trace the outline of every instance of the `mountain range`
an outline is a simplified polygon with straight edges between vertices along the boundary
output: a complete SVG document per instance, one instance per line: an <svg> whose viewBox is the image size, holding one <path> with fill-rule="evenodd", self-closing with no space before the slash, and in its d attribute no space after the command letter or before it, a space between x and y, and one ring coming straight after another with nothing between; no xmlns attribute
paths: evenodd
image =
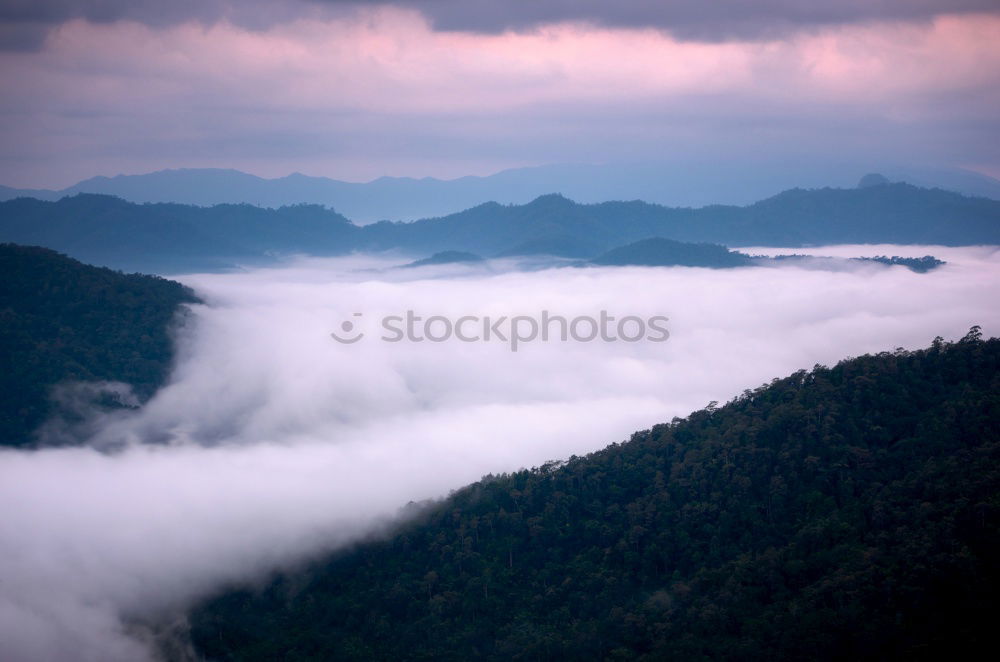
<svg viewBox="0 0 1000 662"><path fill-rule="evenodd" d="M206 207L168 203L135 204L107 195L80 194L51 202L22 198L0 202L0 241L49 247L87 262L120 269L165 273L226 268L242 264L263 264L289 254L336 255L356 251L398 251L421 258L442 251L463 251L487 257L540 254L589 259L614 248L652 237L729 246L760 246L797 247L822 244L875 243L957 245L1000 244L1000 201L896 183L883 183L856 188L794 189L744 207L716 205L699 208L671 208L639 201L581 204L556 194L543 195L524 205L484 204L446 216L410 222L381 222L360 226L334 211L318 205L295 205L272 209L243 204Z"/></svg>
<svg viewBox="0 0 1000 662"><path fill-rule="evenodd" d="M485 177L468 176L449 180L431 178L383 177L362 184L300 174L270 179L228 169L174 169L143 174L92 177L62 189L18 189L0 186L0 200L27 197L51 201L80 193L108 194L136 203L169 202L206 206L243 203L273 208L301 203L330 206L360 224L386 219L407 220L446 215L490 200L503 204L524 204L541 195L555 191L582 203L637 199L673 207L700 207L715 204L746 205L789 188L850 187L870 168L857 165L808 162L775 165L709 161L704 162L597 165L566 164L510 169ZM890 180L930 188L936 187L974 196L1000 199L1000 181L975 172L959 169L901 167L890 165L880 169Z"/></svg>

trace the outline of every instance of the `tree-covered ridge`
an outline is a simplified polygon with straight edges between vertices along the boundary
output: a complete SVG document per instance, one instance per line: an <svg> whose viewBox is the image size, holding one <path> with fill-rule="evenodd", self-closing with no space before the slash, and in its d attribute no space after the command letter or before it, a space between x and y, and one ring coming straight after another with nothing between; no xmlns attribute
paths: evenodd
<svg viewBox="0 0 1000 662"><path fill-rule="evenodd" d="M921 273L925 273L938 267L942 266L945 262L929 255L921 257L902 257L894 255L890 257L886 256L862 257L860 258L850 258L854 260L874 262L890 266L904 266L915 272Z"/></svg>
<svg viewBox="0 0 1000 662"><path fill-rule="evenodd" d="M579 204L559 195L544 195L525 205L483 204L449 216L406 223L381 222L364 227L358 238L367 249L404 248L423 251L464 250L487 256L512 252L517 247L552 244L558 247L572 246L572 252L559 253L579 257L592 257L618 246L653 237L661 237L684 242L704 242L735 246L743 245L790 246L855 243L934 244L951 245L1000 244L1000 202L902 184L893 184L862 189L793 189L746 207L714 205L695 209L666 207L639 201L612 201L595 204ZM537 252L522 247L521 254Z"/></svg>
<svg viewBox="0 0 1000 662"><path fill-rule="evenodd" d="M45 248L0 244L0 361L4 367L0 374L0 445L26 446L32 443L31 433L51 412L51 388L62 383L80 381L120 381L131 385L139 398L149 397L164 380L172 359L172 344L168 330L180 305L197 301L192 291L178 283L155 276L122 273L103 268L89 266Z"/></svg>
<svg viewBox="0 0 1000 662"><path fill-rule="evenodd" d="M712 243L730 246L794 246L855 243L935 244L952 245L1000 244L1000 202L899 183L856 189L791 190L752 205L670 208L638 201L579 204L553 193L523 205L482 204L455 214L405 223L386 221L358 227L336 212L317 205L297 205L273 209L242 205L195 206L163 203L137 205L110 196L83 194L53 202L23 198L0 202L0 241L45 245L91 263L121 268L168 272L226 268L235 264L260 263L287 254L335 255L355 251L397 250L418 255L456 250L488 257L548 253L565 257L591 258L619 246L654 237L694 243Z"/></svg>
<svg viewBox="0 0 1000 662"><path fill-rule="evenodd" d="M748 660L929 658L956 657L992 642L1000 549L1000 339L982 340L976 327L965 339L916 351L884 352L794 374L748 392L723 407L714 406L635 435L628 441L568 462L486 478L426 510L387 539L371 541L255 590L234 590L201 606L191 617L193 642L201 653L215 660L396 659L731 659Z"/></svg>
<svg viewBox="0 0 1000 662"><path fill-rule="evenodd" d="M838 258L798 254L785 254L773 256L753 256L754 263L759 265L780 264L794 264L809 265L826 264L832 267L842 267L846 263L873 263L888 266L903 266L917 273L926 273L946 264L946 262L928 254L922 257L908 257L894 256L890 257L882 255L866 257Z"/></svg>
<svg viewBox="0 0 1000 662"><path fill-rule="evenodd" d="M350 236L359 229L337 213L317 205L295 205L274 209L228 204L206 208L172 203L136 204L105 195L81 194L54 202L22 198L0 203L0 240L26 245L43 245L89 263L130 271L170 273L225 269L237 264L268 262L276 255L296 253L335 254L350 248Z"/></svg>
<svg viewBox="0 0 1000 662"><path fill-rule="evenodd" d="M929 255L918 258L891 256L840 258L793 254L776 256L752 255L730 249L718 244L681 242L658 237L653 237L615 248L589 260L567 261L549 261L547 267L581 267L590 266L697 267L718 269L761 266L792 265L839 270L846 269L856 263L872 263L887 266L903 266L917 273L925 273L942 266L945 262ZM443 251L426 258L404 264L402 268L463 263L468 264L484 262L484 258L474 254L460 251ZM529 256L522 253L518 257Z"/></svg>
<svg viewBox="0 0 1000 662"><path fill-rule="evenodd" d="M753 265L754 261L749 255L736 251L731 251L724 246L716 244L680 242L662 238L650 238L610 250L590 260L592 264L607 266L683 266L717 268L729 268Z"/></svg>
<svg viewBox="0 0 1000 662"><path fill-rule="evenodd" d="M428 257L411 262L402 266L406 268L412 268L426 266L453 264L466 264L483 262L484 258L475 254L461 251L442 251Z"/></svg>

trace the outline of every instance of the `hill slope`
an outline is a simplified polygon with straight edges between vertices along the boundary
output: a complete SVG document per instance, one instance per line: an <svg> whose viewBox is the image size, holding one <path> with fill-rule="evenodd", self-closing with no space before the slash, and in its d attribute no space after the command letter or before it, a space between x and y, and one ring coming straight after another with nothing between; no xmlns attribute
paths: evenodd
<svg viewBox="0 0 1000 662"><path fill-rule="evenodd" d="M721 268L749 266L755 262L750 256L736 251L731 251L721 245L700 243L696 244L680 242L661 238L650 238L611 250L591 260L592 264L611 266L687 266Z"/></svg>
<svg viewBox="0 0 1000 662"><path fill-rule="evenodd" d="M105 195L80 194L51 203L25 198L0 203L0 241L46 246L86 262L125 270L173 272L219 269L241 263L266 261L275 254L302 252L330 253L341 251L357 228L339 214L318 206L300 205L271 210L247 205L223 205L207 208L175 204L135 204Z"/></svg>
<svg viewBox="0 0 1000 662"><path fill-rule="evenodd" d="M74 381L120 381L131 385L141 400L151 395L166 377L173 351L168 329L180 305L196 301L192 292L178 283L153 276L125 274L85 265L47 249L0 243L0 360L0 446L31 446L31 433L52 412L51 389L58 384Z"/></svg>
<svg viewBox="0 0 1000 662"><path fill-rule="evenodd" d="M387 540L372 541L255 590L236 590L205 603L192 616L192 639L201 653L215 660L332 659L734 659L745 660L939 658L957 656L992 641L1000 552L1000 340L983 341L976 330L955 344L937 341L927 350L866 356L776 380L731 402L634 435L630 441L560 465L487 478L430 507Z"/></svg>
<svg viewBox="0 0 1000 662"><path fill-rule="evenodd" d="M426 258L420 259L404 265L404 268L413 268L425 266L443 265L450 264L466 264L484 262L483 258L477 255L470 253L458 251L443 251L430 256Z"/></svg>

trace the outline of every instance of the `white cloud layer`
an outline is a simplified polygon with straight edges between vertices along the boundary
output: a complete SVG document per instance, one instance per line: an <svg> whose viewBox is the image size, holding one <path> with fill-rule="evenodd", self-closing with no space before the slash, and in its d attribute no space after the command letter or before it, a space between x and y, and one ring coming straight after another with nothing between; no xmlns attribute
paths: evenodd
<svg viewBox="0 0 1000 662"><path fill-rule="evenodd" d="M957 339L975 322L994 335L1000 327L1000 255L994 248L888 247L816 248L816 254L936 254L950 264L926 275L865 264L845 273L798 269L567 269L515 273L503 267L384 270L386 258L299 261L283 268L225 275L198 275L185 278L207 298L180 337L180 359L170 383L137 414L103 420L94 444L157 440L163 445L131 445L113 455L86 448L0 452L0 559L0 639L6 660L138 660L149 654L140 631L126 624L177 611L227 582L252 579L351 541L396 513L408 501L440 496L489 472L512 470L594 450L648 427L793 371L867 352L926 345L936 335ZM671 337L666 343L535 343L512 353L504 343L385 343L377 339L377 318L410 310L429 315L595 314L669 316ZM368 335L354 346L335 343L328 334L357 311Z"/></svg>

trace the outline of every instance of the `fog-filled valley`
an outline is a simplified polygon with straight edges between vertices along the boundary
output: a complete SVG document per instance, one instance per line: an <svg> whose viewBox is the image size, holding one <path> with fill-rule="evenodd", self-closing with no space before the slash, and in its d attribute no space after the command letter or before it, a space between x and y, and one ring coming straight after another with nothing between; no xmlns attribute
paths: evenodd
<svg viewBox="0 0 1000 662"><path fill-rule="evenodd" d="M182 621L185 608L234 582L253 582L389 527L407 513L406 503L438 498L487 474L507 472L588 453L645 429L796 371L866 353L926 346L935 335L957 340L975 323L989 333L1000 325L1000 256L994 247L890 246L823 246L800 252L845 258L866 255L938 256L947 264L927 273L863 262L838 272L799 265L732 269L609 267L526 270L514 259L397 269L407 260L394 255L302 258L271 268L177 277L200 298L175 326L176 359L164 386L140 408L94 408L43 426L40 449L0 452L0 493L11 507L0 523L3 639L12 659L135 659L151 655L150 640ZM580 337L526 339L512 351L509 318L541 318L543 312L567 318L668 318L662 341L587 340L589 322L578 328ZM477 318L465 328L477 341L388 339L382 320L411 312L423 318ZM483 336L482 318L507 319L487 341ZM445 321L437 319L417 335L442 338ZM332 337L349 329L359 340L347 344ZM751 247L749 254L783 253L781 249Z"/></svg>
<svg viewBox="0 0 1000 662"><path fill-rule="evenodd" d="M1000 4L995 0L670 0L184 0L0 1L0 662L462 662L974 660L993 647L1000 576Z"/></svg>

